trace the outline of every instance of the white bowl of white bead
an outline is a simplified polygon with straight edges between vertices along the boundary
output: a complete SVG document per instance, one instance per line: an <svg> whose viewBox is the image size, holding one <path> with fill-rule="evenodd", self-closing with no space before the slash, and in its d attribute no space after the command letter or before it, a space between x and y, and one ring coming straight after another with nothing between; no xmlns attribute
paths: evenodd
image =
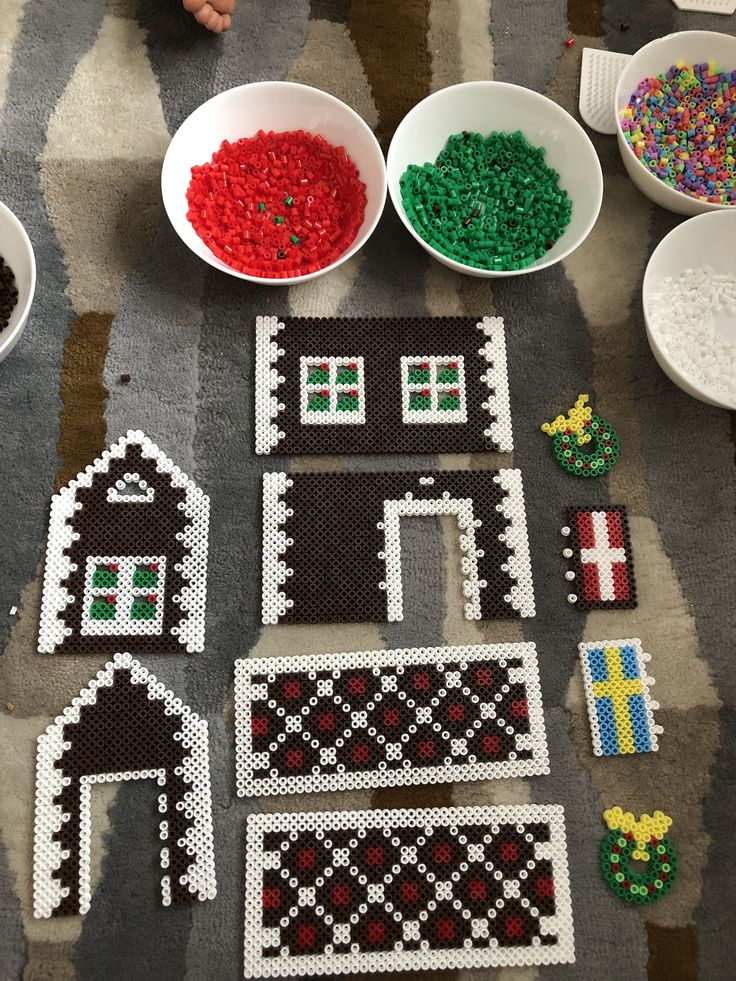
<svg viewBox="0 0 736 981"><path fill-rule="evenodd" d="M643 281L642 298L648 341L657 362L672 381L691 396L707 403L732 410L736 407L736 212L723 210L697 216L680 224L661 241L650 258Z"/></svg>

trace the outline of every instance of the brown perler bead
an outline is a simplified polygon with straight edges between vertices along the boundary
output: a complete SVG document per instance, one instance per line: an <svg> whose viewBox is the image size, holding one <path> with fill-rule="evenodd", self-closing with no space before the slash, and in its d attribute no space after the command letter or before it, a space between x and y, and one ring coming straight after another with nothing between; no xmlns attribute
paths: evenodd
<svg viewBox="0 0 736 981"><path fill-rule="evenodd" d="M11 315L17 304L18 298L18 291L15 282L15 276L10 266L5 263L4 259L0 255L0 333L8 327Z"/></svg>
<svg viewBox="0 0 736 981"><path fill-rule="evenodd" d="M142 847L151 847L151 837L160 839L161 891L163 905L215 898L216 891L207 725L129 654L117 654L39 738L37 755L34 848L34 915L41 918L87 912L91 901L90 798L93 784L140 779L155 779L159 785L158 834L142 837Z"/></svg>
<svg viewBox="0 0 736 981"><path fill-rule="evenodd" d="M284 318L261 316L256 318L255 397L256 401L256 453L437 453L513 450L504 328L502 318Z"/></svg>
<svg viewBox="0 0 736 981"><path fill-rule="evenodd" d="M127 373L123 373L120 377L120 382L124 384L128 384L131 380L131 376Z"/></svg>
<svg viewBox="0 0 736 981"><path fill-rule="evenodd" d="M52 498L38 652L113 654L123 645L136 653L170 653L203 650L209 517L209 498L141 431L130 431Z"/></svg>
<svg viewBox="0 0 736 981"><path fill-rule="evenodd" d="M263 496L263 592L262 613L263 623L399 621L403 619L400 525L402 516L454 515L458 523L458 554L462 556L466 619L531 617L535 611L521 476L519 470L379 473L353 472L331 473L264 473Z"/></svg>

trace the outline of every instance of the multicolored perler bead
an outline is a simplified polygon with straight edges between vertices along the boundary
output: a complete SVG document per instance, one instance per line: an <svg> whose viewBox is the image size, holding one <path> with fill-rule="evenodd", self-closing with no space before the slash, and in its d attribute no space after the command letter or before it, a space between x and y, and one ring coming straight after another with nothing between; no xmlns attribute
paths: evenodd
<svg viewBox="0 0 736 981"><path fill-rule="evenodd" d="M638 822L630 811L625 813L617 806L604 811L603 817L610 830L601 843L600 864L605 880L614 892L628 902L639 904L653 903L664 897L676 880L678 867L674 848L667 834L673 820L661 811L655 811L653 815L642 814ZM631 860L650 863L645 872L637 872L630 867Z"/></svg>
<svg viewBox="0 0 736 981"><path fill-rule="evenodd" d="M616 433L612 426L603 418L594 414L591 407L585 404L589 398L587 394L580 394L567 416L560 415L551 423L543 423L540 429L553 439L553 453L559 464L571 474L581 477L596 477L608 472L616 462L620 451L620 444ZM592 442L592 451L584 448Z"/></svg>

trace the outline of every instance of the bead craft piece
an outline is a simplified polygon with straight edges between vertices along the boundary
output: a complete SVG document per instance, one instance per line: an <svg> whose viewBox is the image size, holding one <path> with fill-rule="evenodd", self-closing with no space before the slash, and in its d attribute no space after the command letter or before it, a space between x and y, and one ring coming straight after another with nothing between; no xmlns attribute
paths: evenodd
<svg viewBox="0 0 736 981"><path fill-rule="evenodd" d="M557 804L512 806L260 814L248 815L247 826L244 977L303 977L325 974L574 963L574 940L563 808Z"/></svg>
<svg viewBox="0 0 736 981"><path fill-rule="evenodd" d="M574 591L568 595L568 600L584 610L597 609L628 609L637 607L636 591L626 510L624 506L601 506L593 509L574 507L568 509L568 525L562 528L562 535L570 539L562 554L571 561L572 567L565 575L573 584Z"/></svg>
<svg viewBox="0 0 736 981"><path fill-rule="evenodd" d="M125 645L136 652L174 653L202 651L204 643L209 514L209 498L141 431L129 431L52 498L38 647L39 653L112 654Z"/></svg>
<svg viewBox="0 0 736 981"><path fill-rule="evenodd" d="M409 165L400 178L400 192L405 213L416 233L438 252L471 267L497 271L523 269L546 255L563 233L570 221L572 202L566 190L559 185L559 173L545 164L545 148L532 146L520 131L481 133L464 131L450 136L435 160Z"/></svg>
<svg viewBox="0 0 736 981"><path fill-rule="evenodd" d="M462 575L465 619L532 617L535 611L521 472L511 469L494 471L451 471L390 473L346 472L265 473L263 483L263 571L262 618L264 623L402 621L403 601L401 550L401 517L451 515L457 519Z"/></svg>
<svg viewBox="0 0 736 981"><path fill-rule="evenodd" d="M636 639L579 643L579 650L594 752L598 756L611 756L654 751L658 750L658 736L663 732L662 727L655 724L653 712L660 706L650 698L649 689L655 680L645 672L650 656L642 651L640 640Z"/></svg>
<svg viewBox="0 0 736 981"><path fill-rule="evenodd" d="M256 317L256 453L466 452L513 449L504 327L502 318L303 318Z"/></svg>
<svg viewBox="0 0 736 981"><path fill-rule="evenodd" d="M543 423L540 429L553 439L553 453L559 464L571 474L584 478L601 476L609 471L616 462L620 451L619 440L612 426L603 418L594 414L591 407L585 405L589 396L581 393L567 417L560 415L551 423Z"/></svg>
<svg viewBox="0 0 736 981"><path fill-rule="evenodd" d="M115 655L39 738L37 754L34 847L34 915L39 918L88 912L91 900L91 795L94 784L154 778L160 789L158 800L162 905L215 898L216 892L207 722L194 713L128 653Z"/></svg>
<svg viewBox="0 0 736 981"><path fill-rule="evenodd" d="M667 833L672 824L672 819L661 811L655 811L653 815L642 814L638 822L630 811L625 813L617 806L605 811L603 817L610 831L601 842L600 863L604 878L612 890L625 901L640 904L650 904L663 898L675 883L677 876L677 860L674 848ZM632 860L649 863L644 871L636 871L630 864Z"/></svg>
<svg viewBox="0 0 736 981"><path fill-rule="evenodd" d="M18 301L18 291L13 270L4 260L0 255L0 334L9 326L10 319Z"/></svg>
<svg viewBox="0 0 736 981"><path fill-rule="evenodd" d="M301 657L243 659L236 661L235 691L238 795L244 796L418 784L549 774L549 764L535 646L533 642L347 653Z"/></svg>

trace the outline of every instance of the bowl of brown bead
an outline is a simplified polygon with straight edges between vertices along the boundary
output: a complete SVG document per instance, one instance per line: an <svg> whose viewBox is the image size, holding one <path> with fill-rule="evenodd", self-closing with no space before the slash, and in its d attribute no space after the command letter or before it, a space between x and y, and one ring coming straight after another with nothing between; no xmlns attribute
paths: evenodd
<svg viewBox="0 0 736 981"><path fill-rule="evenodd" d="M21 222L7 206L0 202L0 361L7 357L21 336L26 324L34 296L36 276L35 258L31 242Z"/></svg>

